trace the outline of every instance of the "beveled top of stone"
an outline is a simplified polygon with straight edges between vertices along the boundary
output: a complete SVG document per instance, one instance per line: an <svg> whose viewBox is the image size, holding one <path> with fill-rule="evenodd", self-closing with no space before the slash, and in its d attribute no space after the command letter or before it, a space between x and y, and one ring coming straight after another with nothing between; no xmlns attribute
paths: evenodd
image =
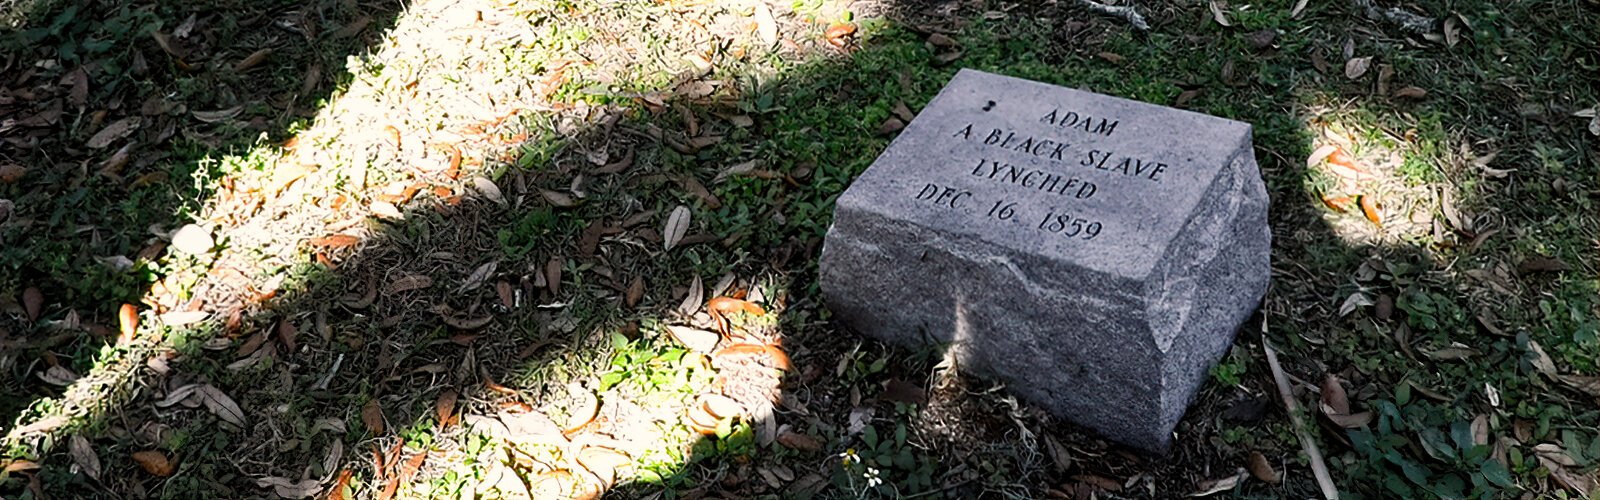
<svg viewBox="0 0 1600 500"><path fill-rule="evenodd" d="M1192 212L1209 208L1201 195L1225 165L1252 146L1250 124L1181 110L963 68L837 201L840 209L868 210L940 231L964 234L1022 252L1067 261L1092 270L1140 280L1150 272ZM1013 201L1012 219L1001 221L994 217ZM1058 232L1052 213L1071 215ZM1099 222L1099 234L1086 240L1088 223ZM1077 236L1069 237L1071 219L1081 221ZM937 187L928 195L929 183Z"/></svg>

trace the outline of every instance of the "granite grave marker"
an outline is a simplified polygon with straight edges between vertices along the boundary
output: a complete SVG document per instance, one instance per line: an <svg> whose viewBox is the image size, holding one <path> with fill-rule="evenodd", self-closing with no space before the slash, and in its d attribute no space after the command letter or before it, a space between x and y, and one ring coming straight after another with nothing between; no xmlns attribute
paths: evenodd
<svg viewBox="0 0 1600 500"><path fill-rule="evenodd" d="M837 318L859 332L909 346L943 343L955 346L962 368L1006 382L1010 390L1059 416L1138 449L1163 453L1184 411L1265 291L1270 274L1266 192L1253 156L1250 124L974 70L961 70L838 200L820 261L821 290Z"/></svg>

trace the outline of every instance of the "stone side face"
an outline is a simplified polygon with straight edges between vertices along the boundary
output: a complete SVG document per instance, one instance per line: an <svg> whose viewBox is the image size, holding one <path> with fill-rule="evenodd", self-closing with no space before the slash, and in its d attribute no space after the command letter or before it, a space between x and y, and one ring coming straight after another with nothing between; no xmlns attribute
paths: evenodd
<svg viewBox="0 0 1600 500"><path fill-rule="evenodd" d="M962 369L1004 382L1011 392L1065 419L1141 450L1162 454L1170 445L1173 428L1264 293L1270 274L1266 192L1256 165L1247 124L964 69L838 200L819 264L820 290L837 319L852 330L917 350L931 344L954 346ZM986 174L998 164L1097 185L1095 193L1043 190ZM1108 150L1166 168L1159 180L1093 166ZM1062 213L1103 224L1103 235L1073 238L1047 228L1051 215ZM1040 115L1064 116L1068 108L1103 118L1092 132L1061 127ZM1000 131L1033 147L986 143ZM997 217L996 208L1014 201L1016 217ZM1098 131L1113 120L1117 131Z"/></svg>

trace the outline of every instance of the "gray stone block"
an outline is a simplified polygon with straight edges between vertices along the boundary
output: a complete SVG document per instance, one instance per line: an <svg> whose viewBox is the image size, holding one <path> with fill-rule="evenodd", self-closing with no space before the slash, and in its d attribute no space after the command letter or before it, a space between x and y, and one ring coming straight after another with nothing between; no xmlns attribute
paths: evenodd
<svg viewBox="0 0 1600 500"><path fill-rule="evenodd" d="M905 346L951 344L963 369L1004 381L1013 393L1109 438L1148 452L1165 453L1178 420L1263 294L1270 276L1266 192L1253 155L1249 124L973 70L962 70L838 200L819 263L822 294L836 318L856 331Z"/></svg>

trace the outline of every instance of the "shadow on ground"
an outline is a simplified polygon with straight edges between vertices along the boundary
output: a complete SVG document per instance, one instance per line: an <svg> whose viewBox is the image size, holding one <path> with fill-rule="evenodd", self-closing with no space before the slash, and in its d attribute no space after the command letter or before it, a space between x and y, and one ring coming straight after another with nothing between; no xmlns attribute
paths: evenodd
<svg viewBox="0 0 1600 500"><path fill-rule="evenodd" d="M709 289L724 274L782 308L783 345L796 366L785 379L775 422L797 437L766 445L754 436L674 442L645 468L655 476L616 489L615 496L647 496L665 488L687 497L921 495L963 498L1103 494L1167 497L1194 492L1206 481L1229 477L1257 451L1286 476L1282 485L1246 480L1233 491L1251 497L1316 496L1259 351L1263 334L1248 326L1178 429L1176 450L1163 459L1143 458L990 390L986 383L936 371L937 353L895 351L832 327L816 293L815 263L834 199L890 140L880 129L899 102L917 110L962 66L1201 111L1255 124L1257 155L1273 199L1274 281L1265 309L1272 339L1307 392L1332 373L1373 421L1350 430L1317 424L1343 489L1374 496L1510 490L1483 471L1507 449L1595 439L1596 409L1556 382L1541 380L1529 356L1536 341L1572 371L1593 373L1594 340L1577 338L1596 289L1591 251L1596 237L1593 209L1595 143L1568 114L1595 100L1592 60L1564 67L1524 48L1511 32L1593 53L1595 41L1540 14L1478 6L1473 36L1453 47L1396 35L1339 5L1314 6L1300 22L1283 12L1244 14L1233 29L1196 24L1203 7L1166 7L1147 14L1156 29L1145 35L1074 9L996 5L891 14L888 24L864 23L854 50L738 85L716 72L640 95L591 95L589 111L520 119L526 137L549 137L512 150L503 169L489 171L499 197L420 190L401 202L406 217L362 222L371 235L346 245L306 242L280 295L231 319L222 311L198 334L167 330L175 356L140 372L134 393L78 424L105 465L101 480L89 479L55 437L28 440L25 451L45 453L40 488L51 494L91 492L106 496L264 495L259 477L310 479L323 488L345 467L358 471L353 486L370 497L407 469L400 457L427 456L411 495L457 495L485 479L473 463L491 464L457 425L438 430L441 393L460 394L443 419L491 416L522 403L562 417L582 409L569 381L594 394L607 373L642 373L644 368L613 362L636 345L655 356L672 345L656 325L675 320L696 277ZM211 152L253 146L254 133L217 132L165 111L148 120L190 132L160 139L164 125L145 125L130 134L149 155L124 166L124 179L171 167L168 182L132 190L83 170L38 168L0 192L17 203L3 238L45 233L68 247L18 246L44 256L137 252L148 225L179 226L212 191L205 176L183 183ZM83 324L114 324L110 302L130 301L150 279L26 255L8 255L5 288L35 286L48 291L44 319L60 321L77 309ZM37 382L52 357L86 373L105 340L87 335L50 337L13 310L10 336L28 340L6 390L30 401L60 393ZM196 381L213 385L240 404L244 425L229 423L204 406L151 404ZM272 32L310 12L251 8L244 15L198 14L234 29L216 34ZM332 76L339 53L279 48L257 73L296 74L317 63ZM1351 185L1304 160L1325 144L1338 144L1371 174ZM285 78L248 98L214 95L186 107L208 111L295 94L304 80ZM145 34L113 63L143 56L153 83L182 70ZM1496 50L1539 60L1537 82L1495 75ZM145 474L128 456L154 448L178 463L170 479ZM246 106L275 140L299 115ZM108 219L70 220L97 199L130 199ZM689 229L673 249L663 249L671 213L691 206ZM1548 492L1560 485L1533 478L1536 464L1508 467L1527 491ZM1383 225L1373 224L1360 207L1336 202L1348 194L1374 198ZM96 197L25 206L75 184ZM1383 54L1358 78L1347 78L1346 58ZM28 165L58 165L48 154L78 147L26 149ZM347 26L357 10L332 5L325 27ZM94 134L95 127L51 125L57 140ZM529 475L561 467L502 458ZM308 85L321 97L336 89L331 76ZM378 401L383 430L371 433L370 401ZM678 415L644 417L658 427L682 425ZM70 36L51 35L25 48L65 44ZM308 42L288 34L249 47ZM1409 85L1428 90L1422 100L1395 95ZM882 484L869 486L862 463L878 468ZM756 166L724 177L728 167L752 160ZM1482 443L1472 424L1487 414ZM1466 422L1469 440L1449 439Z"/></svg>

